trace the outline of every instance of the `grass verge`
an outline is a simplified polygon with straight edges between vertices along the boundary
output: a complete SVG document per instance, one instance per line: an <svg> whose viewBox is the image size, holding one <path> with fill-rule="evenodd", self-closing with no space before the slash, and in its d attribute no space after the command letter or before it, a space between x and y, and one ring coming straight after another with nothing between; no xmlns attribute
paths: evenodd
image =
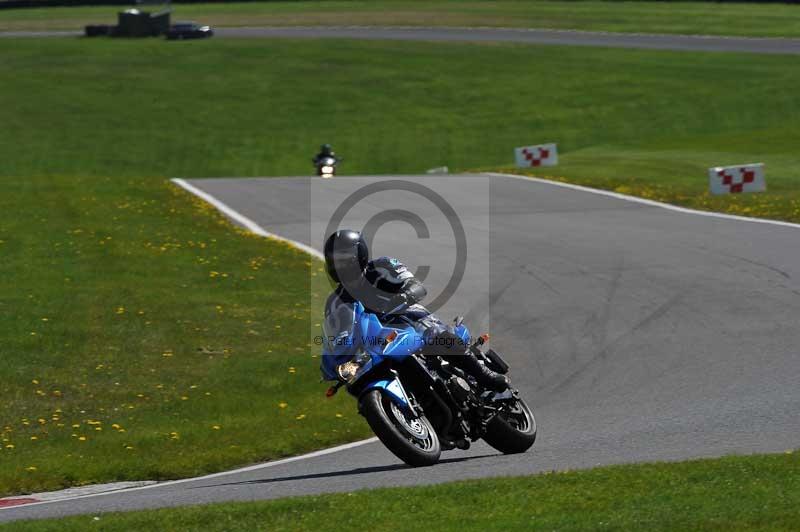
<svg viewBox="0 0 800 532"><path fill-rule="evenodd" d="M271 41L258 39L202 42L43 40L0 42L6 64L18 74L0 86L0 97L12 103L1 111L6 134L0 137L0 175L45 177L57 175L112 176L292 175L308 173L308 157L319 142L330 141L348 158L340 170L346 173L418 172L432 166L509 170L513 146L552 141L559 142L561 165L537 174L701 208L800 221L800 162L795 145L800 132L800 75L792 57L483 44L446 44L330 41ZM707 193L707 167L752 162L766 163L767 193L713 197ZM327 66L324 83L319 82L323 60Z"/></svg>
<svg viewBox="0 0 800 532"><path fill-rule="evenodd" d="M347 158L341 169L348 173L416 172L445 163L452 168L498 168L511 159L513 146L542 141L559 141L563 163L552 176L629 192L640 185L667 191L679 202L715 202L707 207L800 221L800 168L796 148L800 118L800 74L790 57L498 45L325 41L213 40L202 42L35 40L0 41L0 52L11 75L1 85L0 173L7 192L0 197L0 371L4 377L1 410L0 493L34 491L90 482L186 476L307 450L367 435L348 397L322 402L309 334L307 279L314 265L306 256L280 245L240 234L214 213L165 182L169 176L306 174L315 145L328 140ZM742 197L707 197L706 166L765 161L770 192ZM320 84L321 63L330 66Z"/></svg>
<svg viewBox="0 0 800 532"><path fill-rule="evenodd" d="M660 463L607 467L584 471L549 473L536 476L465 481L426 487L385 489L250 503L235 503L124 513L74 517L57 520L18 522L0 528L23 532L82 531L96 527L105 530L151 530L246 531L267 528L271 530L319 530L334 525L346 529L361 528L366 515L371 530L396 530L417 523L432 523L437 530L665 530L795 530L800 519L800 461L796 452L779 455L746 456L673 463Z"/></svg>
<svg viewBox="0 0 800 532"><path fill-rule="evenodd" d="M2 396L0 402L0 494L47 490L70 485L116 480L191 476L326 446L366 434L365 427L345 399L325 401L309 336L309 276L318 270L320 262L284 244L247 234L234 228L206 205L161 179L58 177L4 178L5 193L0 200L0 307Z"/></svg>
<svg viewBox="0 0 800 532"><path fill-rule="evenodd" d="M580 1L491 1L437 0L361 1L303 1L176 5L174 18L179 19L193 19L217 26L314 25L381 25L525 27L603 31L786 37L800 36L800 7L782 4L769 4L694 2L660 2L644 1L628 2ZM115 24L116 7L55 8L3 10L0 31L70 29L77 30L90 23Z"/></svg>
<svg viewBox="0 0 800 532"><path fill-rule="evenodd" d="M624 146L606 146L602 148L588 148L568 153L559 158L559 166L529 170L506 166L494 169L500 172L532 176L606 190L700 210L719 212L748 217L765 218L800 223L800 191L798 187L798 177L794 170L800 159L785 151L769 154L770 147L758 151L742 144L740 153L733 153L734 145L726 138L717 143L718 151L711 146L701 151L664 148L652 151ZM723 165L768 161L768 191L761 193L716 196L708 192L708 180L703 178L708 167L715 166L714 160L723 161ZM783 133L775 131L777 145L784 142ZM768 132L762 140L765 146L770 146Z"/></svg>

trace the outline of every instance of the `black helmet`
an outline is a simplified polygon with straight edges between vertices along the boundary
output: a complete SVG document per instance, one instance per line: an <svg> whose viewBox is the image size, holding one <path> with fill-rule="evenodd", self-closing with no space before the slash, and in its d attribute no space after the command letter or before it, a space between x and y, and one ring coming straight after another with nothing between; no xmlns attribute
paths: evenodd
<svg viewBox="0 0 800 532"><path fill-rule="evenodd" d="M329 236L324 245L324 255L328 274L335 282L340 283L357 280L363 273L369 260L369 252L367 244L361 233L351 230L339 230Z"/></svg>
<svg viewBox="0 0 800 532"><path fill-rule="evenodd" d="M329 144L324 144L320 146L320 150L323 155L330 155L332 152L332 146Z"/></svg>

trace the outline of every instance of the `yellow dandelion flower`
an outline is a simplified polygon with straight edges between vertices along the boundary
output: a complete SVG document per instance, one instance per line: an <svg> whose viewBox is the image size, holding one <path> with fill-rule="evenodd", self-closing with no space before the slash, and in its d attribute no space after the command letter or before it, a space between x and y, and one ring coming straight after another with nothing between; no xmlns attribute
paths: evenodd
<svg viewBox="0 0 800 532"><path fill-rule="evenodd" d="M80 441L85 441L88 439L84 436L79 436L78 439Z"/></svg>
<svg viewBox="0 0 800 532"><path fill-rule="evenodd" d="M218 425L213 425L212 428L214 430L220 430L221 427Z"/></svg>
<svg viewBox="0 0 800 532"><path fill-rule="evenodd" d="M295 417L296 420L301 420L305 418L306 416L305 414L301 414Z"/></svg>
<svg viewBox="0 0 800 532"><path fill-rule="evenodd" d="M14 449L15 447L15 445L10 443L5 445L5 448L10 449Z"/></svg>
<svg viewBox="0 0 800 532"><path fill-rule="evenodd" d="M38 437L36 436L32 436L29 438L33 441L38 440Z"/></svg>
<svg viewBox="0 0 800 532"><path fill-rule="evenodd" d="M39 383L40 382L36 379L33 379L32 382L32 384L38 385Z"/></svg>
<svg viewBox="0 0 800 532"><path fill-rule="evenodd" d="M289 405L285 402L281 402L278 404L279 408L283 409L287 407Z"/></svg>
<svg viewBox="0 0 800 532"><path fill-rule="evenodd" d="M343 416L341 413L337 413L336 412L335 417L340 418L344 417Z"/></svg>
<svg viewBox="0 0 800 532"><path fill-rule="evenodd" d="M26 468L26 471L33 472L37 470L37 467L33 466L30 466Z"/></svg>

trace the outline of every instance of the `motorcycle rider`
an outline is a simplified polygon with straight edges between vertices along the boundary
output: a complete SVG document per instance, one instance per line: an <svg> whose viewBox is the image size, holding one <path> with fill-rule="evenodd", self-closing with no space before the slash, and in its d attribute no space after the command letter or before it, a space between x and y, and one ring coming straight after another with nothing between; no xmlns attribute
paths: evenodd
<svg viewBox="0 0 800 532"><path fill-rule="evenodd" d="M320 146L320 152L313 157L312 161L315 166L324 158L329 157L334 158L337 162L341 159L338 158L333 150L331 145L326 143Z"/></svg>
<svg viewBox="0 0 800 532"><path fill-rule="evenodd" d="M503 392L508 386L507 378L483 365L454 332L419 303L428 294L422 283L397 259L384 256L370 261L368 246L361 233L351 230L339 230L329 236L324 245L324 254L328 276L337 284L326 303L323 328L324 336L323 356L337 357L330 366L337 368L337 375L330 375L323 361L322 368L324 377L329 380L346 380L358 369L351 360L356 354L353 349L355 342L351 337L354 332L355 301L360 301L368 312L378 315L383 323L401 322L413 325L424 338L423 355L439 356L471 375L485 388Z"/></svg>

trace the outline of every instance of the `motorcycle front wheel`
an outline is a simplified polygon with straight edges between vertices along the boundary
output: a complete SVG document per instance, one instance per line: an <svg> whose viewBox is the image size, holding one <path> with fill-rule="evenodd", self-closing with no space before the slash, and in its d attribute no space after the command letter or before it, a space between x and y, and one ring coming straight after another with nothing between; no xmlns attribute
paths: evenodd
<svg viewBox="0 0 800 532"><path fill-rule="evenodd" d="M412 418L406 415L394 402L377 390L371 390L360 399L360 409L374 433L389 450L408 465L416 467L433 465L438 462L441 452L441 448L438 436L428 420L423 416Z"/></svg>
<svg viewBox="0 0 800 532"><path fill-rule="evenodd" d="M505 411L494 417L489 423L483 438L492 447L505 454L512 454L526 452L536 441L537 430L536 422L533 413L526 403L520 398L516 398Z"/></svg>

